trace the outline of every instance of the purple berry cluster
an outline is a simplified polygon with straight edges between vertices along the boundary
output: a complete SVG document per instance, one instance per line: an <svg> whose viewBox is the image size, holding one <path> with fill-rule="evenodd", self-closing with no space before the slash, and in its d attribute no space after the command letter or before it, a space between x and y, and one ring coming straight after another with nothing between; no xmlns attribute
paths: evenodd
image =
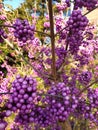
<svg viewBox="0 0 98 130"><path fill-rule="evenodd" d="M69 32L67 38L67 42L69 45L69 49L71 53L72 54L76 54L78 52L79 48L79 46L81 46L83 39L83 38L82 34L88 24L88 19L84 16L82 15L80 10L74 10L72 13L72 14L67 22L69 30Z"/></svg>
<svg viewBox="0 0 98 130"><path fill-rule="evenodd" d="M87 10L91 10L97 5L98 1L96 0L74 0L74 9L82 8L83 7L87 8ZM71 1L69 0L64 1L66 2L67 6L69 6L70 8L71 4L70 5Z"/></svg>
<svg viewBox="0 0 98 130"><path fill-rule="evenodd" d="M87 98L85 110L84 114L85 118L90 120L96 123L97 126L98 124L98 88L95 89L89 88L87 92Z"/></svg>
<svg viewBox="0 0 98 130"><path fill-rule="evenodd" d="M33 40L34 38L34 32L35 28L34 25L31 26L28 21L29 20L23 20L17 19L13 25L15 29L14 30L14 35L17 39L18 37L18 40L23 42L24 43L28 41L29 40Z"/></svg>
<svg viewBox="0 0 98 130"><path fill-rule="evenodd" d="M28 113L33 106L35 101L36 95L36 87L37 85L36 80L31 77L24 76L26 77L17 76L17 78L13 81L12 85L13 91L12 89L12 93L7 104L8 109L10 109L10 110L15 112L16 111L18 110L22 113Z"/></svg>
<svg viewBox="0 0 98 130"><path fill-rule="evenodd" d="M55 120L60 121L65 121L67 119L71 112L72 112L76 109L78 102L78 100L76 96L74 95L76 94L73 94L70 88L66 86L65 85L65 84L61 82L59 83L55 86L54 84L48 92L48 95L52 95L50 96L46 96L46 101L50 107L50 110L53 115L55 118Z"/></svg>
<svg viewBox="0 0 98 130"><path fill-rule="evenodd" d="M0 120L0 130L5 130L5 129L7 126L7 122L3 120Z"/></svg>
<svg viewBox="0 0 98 130"><path fill-rule="evenodd" d="M70 0L65 0L66 3L69 8L71 4L70 5Z"/></svg>
<svg viewBox="0 0 98 130"><path fill-rule="evenodd" d="M34 126L39 126L39 128L42 127L40 128L45 128L50 126L51 125L56 121L54 119L53 121L53 116L51 112L50 111L49 107L34 106L31 112L27 113L29 114L23 113L19 113L16 117L15 122L20 123L18 124L23 124L24 125L28 123L29 126L29 123L33 123L36 125Z"/></svg>
<svg viewBox="0 0 98 130"><path fill-rule="evenodd" d="M3 79L4 77L2 71L2 67L0 73L0 110L0 130L5 130L12 124L7 124L6 119L7 117L12 118L13 114L14 114L15 119L11 127L11 130L18 130L22 129L27 130L64 130L63 126L68 121L71 126L73 125L72 129L78 126L81 126L81 122L87 120L88 124L90 120L98 125L98 89L92 87L97 86L98 78L97 58L98 46L98 39L95 33L93 36L93 32L95 32L94 27L90 28L89 22L86 16L82 15L82 10L79 8L85 7L89 10L92 10L96 5L98 0L63 0L61 2L58 0L53 1L53 8L57 7L53 14L54 20L55 42L52 38L52 36L48 37L44 34L51 30L52 26L50 28L51 18L51 13L48 17L45 11L46 18L46 22L44 22L44 33L39 30L35 30L35 26L38 25L37 21L39 20L39 16L36 22L35 16L33 16L35 25L30 25L28 20L17 19L12 25L6 24L3 27L12 27L12 30L8 29L12 35L12 37L8 39L16 43L17 42L19 46L23 47L23 56L27 57L28 54L30 63L24 65L28 70L28 64L32 66L34 71L34 76L36 76L37 80L30 76L23 76L17 75L15 79L12 83L10 82L14 77L13 77L15 73L12 74L11 68L7 64L7 62L1 63L3 66L7 67L8 73L6 75L9 80L8 81ZM66 11L71 9L67 8L72 4L73 1L74 7L72 13L68 19L65 19ZM3 38L7 38L6 34L2 28L0 28L0 43L4 42ZM34 38L34 32L41 34L42 38ZM54 48L50 46L52 40L56 43ZM16 54L12 47L12 55ZM15 65L15 72L17 69L17 65ZM19 61L19 68L22 67ZM58 3L56 6L54 5L57 1ZM35 14L36 13L37 9L34 9ZM46 45L47 39L49 44ZM11 80L9 78L10 75ZM2 80L4 81L2 84ZM46 3L45 8L46 8Z"/></svg>
<svg viewBox="0 0 98 130"><path fill-rule="evenodd" d="M79 82L83 85L88 85L92 78L92 73L89 71L86 71L82 72L79 76Z"/></svg>
<svg viewBox="0 0 98 130"><path fill-rule="evenodd" d="M68 21L67 22L69 29L70 31L71 29L71 33L80 32L80 31L84 31L86 26L87 26L88 22L88 18L87 20L86 16L83 16L80 10L73 10L73 11Z"/></svg>
<svg viewBox="0 0 98 130"><path fill-rule="evenodd" d="M89 89L88 92L88 98L90 103L92 107L97 108L98 106L98 88L94 89Z"/></svg>
<svg viewBox="0 0 98 130"><path fill-rule="evenodd" d="M97 2L97 0L75 0L75 9L79 8L77 7L82 8L83 6L87 8L87 10L91 10L96 6Z"/></svg>
<svg viewBox="0 0 98 130"><path fill-rule="evenodd" d="M64 61L66 56L67 56L67 52L65 47L63 46L61 47L57 47L56 50L56 54L58 58L56 62L56 67L57 69L61 66Z"/></svg>
<svg viewBox="0 0 98 130"><path fill-rule="evenodd" d="M61 3L57 3L56 8L57 6L58 11L63 11L67 8L67 4L65 3L59 4Z"/></svg>

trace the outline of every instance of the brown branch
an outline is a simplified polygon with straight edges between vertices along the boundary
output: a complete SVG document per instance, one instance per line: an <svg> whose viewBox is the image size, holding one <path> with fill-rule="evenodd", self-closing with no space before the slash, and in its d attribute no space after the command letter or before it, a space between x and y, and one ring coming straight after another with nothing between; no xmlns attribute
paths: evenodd
<svg viewBox="0 0 98 130"><path fill-rule="evenodd" d="M93 82L86 87L81 90L77 95L78 96L79 96L85 91L89 88L94 84L98 82L98 78L97 80Z"/></svg>
<svg viewBox="0 0 98 130"><path fill-rule="evenodd" d="M4 27L15 28L15 27L10 25L6 25L0 24L0 27Z"/></svg>
<svg viewBox="0 0 98 130"><path fill-rule="evenodd" d="M56 66L55 62L56 64L55 51L55 41L54 28L53 15L52 2L52 0L48 0L49 16L50 22L50 30L51 38L51 42L52 56L52 72L54 79L55 81L56 79Z"/></svg>
<svg viewBox="0 0 98 130"><path fill-rule="evenodd" d="M37 95L42 96L47 96L55 98L59 98L63 99L64 97L60 95L55 95L44 93L37 93ZM14 94L11 92L1 92L0 95L9 94Z"/></svg>
<svg viewBox="0 0 98 130"><path fill-rule="evenodd" d="M69 26L67 26L65 27L55 34L55 37L60 34L63 30L64 30Z"/></svg>
<svg viewBox="0 0 98 130"><path fill-rule="evenodd" d="M35 30L33 31L41 34L46 35L50 37L50 34L39 31Z"/></svg>
<svg viewBox="0 0 98 130"><path fill-rule="evenodd" d="M55 98L59 98L63 99L64 97L61 95L55 95L44 93L40 94L39 92L38 95L43 96L47 96Z"/></svg>
<svg viewBox="0 0 98 130"><path fill-rule="evenodd" d="M55 34L55 37L60 34L63 30L64 30L69 26L67 26L65 27Z"/></svg>
<svg viewBox="0 0 98 130"><path fill-rule="evenodd" d="M0 95L7 94L12 94L14 93L8 92L1 92Z"/></svg>
<svg viewBox="0 0 98 130"><path fill-rule="evenodd" d="M96 6L96 7L89 11L84 14L84 16L87 15L93 11L98 8L98 6Z"/></svg>

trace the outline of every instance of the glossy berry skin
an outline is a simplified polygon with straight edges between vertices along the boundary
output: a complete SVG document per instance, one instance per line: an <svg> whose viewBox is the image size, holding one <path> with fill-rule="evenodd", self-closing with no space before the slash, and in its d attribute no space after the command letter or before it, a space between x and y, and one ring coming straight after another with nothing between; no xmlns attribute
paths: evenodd
<svg viewBox="0 0 98 130"><path fill-rule="evenodd" d="M75 0L75 7L74 5L75 9L81 8L84 7L88 8L86 9L88 10L92 10L96 5L97 4L97 0L91 0L93 1L89 0Z"/></svg>
<svg viewBox="0 0 98 130"><path fill-rule="evenodd" d="M3 120L0 120L0 130L5 130L7 126L7 122Z"/></svg>
<svg viewBox="0 0 98 130"><path fill-rule="evenodd" d="M18 110L22 112L25 112L25 110L28 111L32 108L35 101L36 95L36 87L37 85L36 80L31 77L24 76L26 77L17 76L15 80L13 81L12 86L12 90L13 94L11 95L10 96L9 100L7 104L8 109L13 110L11 111L16 111Z"/></svg>
<svg viewBox="0 0 98 130"><path fill-rule="evenodd" d="M79 10L73 10L73 11L68 21L67 22L68 29L69 31L67 35L67 39L66 42L68 43L65 43L69 45L69 49L72 55L76 55L78 53L79 49L79 48L83 43L83 35L82 35L85 30L86 26L87 28L88 22L88 18L87 20L86 16L82 15L81 11Z"/></svg>
<svg viewBox="0 0 98 130"><path fill-rule="evenodd" d="M35 28L32 24L31 26L27 20L23 20L17 19L13 25L14 27L14 35L19 41L24 43L24 44L29 40L33 40L34 38L34 32Z"/></svg>

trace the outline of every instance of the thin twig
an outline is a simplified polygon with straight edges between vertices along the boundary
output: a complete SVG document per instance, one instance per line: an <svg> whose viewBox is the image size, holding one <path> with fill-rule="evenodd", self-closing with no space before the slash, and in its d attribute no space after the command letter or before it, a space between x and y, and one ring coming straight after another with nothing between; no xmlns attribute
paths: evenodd
<svg viewBox="0 0 98 130"><path fill-rule="evenodd" d="M84 14L84 16L87 15L93 11L98 8L98 6L96 6L96 7L89 11Z"/></svg>
<svg viewBox="0 0 98 130"><path fill-rule="evenodd" d="M36 30L33 31L41 34L46 35L50 37L50 35L46 33ZM10 25L6 25L0 24L0 27L6 27L15 28L15 27Z"/></svg>
<svg viewBox="0 0 98 130"><path fill-rule="evenodd" d="M66 27L65 27L55 34L55 37L68 27L67 25Z"/></svg>
<svg viewBox="0 0 98 130"><path fill-rule="evenodd" d="M15 28L15 27L10 25L6 25L0 24L0 27L6 27Z"/></svg>
<svg viewBox="0 0 98 130"><path fill-rule="evenodd" d="M33 31L41 34L46 35L50 37L50 34L39 31L35 30Z"/></svg>
<svg viewBox="0 0 98 130"><path fill-rule="evenodd" d="M38 92L38 95L42 96L46 96L58 98L64 99L62 98L65 98L61 95L54 95L45 93L39 94Z"/></svg>
<svg viewBox="0 0 98 130"><path fill-rule="evenodd" d="M37 95L42 96L46 96L58 98L62 98L63 100L64 97L60 95L54 95L45 93L39 94L41 93L37 93ZM14 94L11 92L1 92L0 95L3 95L6 94L4 95L9 94Z"/></svg>
<svg viewBox="0 0 98 130"><path fill-rule="evenodd" d="M55 42L54 29L53 15L52 2L52 0L48 0L49 16L50 22L50 30L51 38L51 42L52 56L52 72L55 82L56 80L56 63L55 50Z"/></svg>
<svg viewBox="0 0 98 130"><path fill-rule="evenodd" d="M4 95L9 94L14 94L10 92L1 92L0 95L6 94Z"/></svg>
<svg viewBox="0 0 98 130"><path fill-rule="evenodd" d="M86 87L81 90L77 95L78 96L79 96L85 91L89 88L94 84L98 82L98 78L97 80L93 82Z"/></svg>
<svg viewBox="0 0 98 130"><path fill-rule="evenodd" d="M50 79L50 76L49 75L45 75L42 73L36 68L35 69L35 65L34 67L30 62L27 62L29 61L25 59L23 55L20 54L21 58L30 66L39 74L42 76Z"/></svg>

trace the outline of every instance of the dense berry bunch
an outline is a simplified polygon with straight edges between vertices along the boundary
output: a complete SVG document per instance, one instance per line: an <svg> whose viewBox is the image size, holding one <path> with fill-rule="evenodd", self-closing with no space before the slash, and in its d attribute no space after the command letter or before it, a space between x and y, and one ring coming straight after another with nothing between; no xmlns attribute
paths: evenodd
<svg viewBox="0 0 98 130"><path fill-rule="evenodd" d="M67 42L69 45L69 49L71 53L72 54L76 54L78 52L79 48L79 46L81 46L83 39L83 38L82 34L86 27L88 23L88 19L84 16L82 15L80 10L75 10L73 11L71 16L67 22L69 30L69 32L67 38Z"/></svg>
<svg viewBox="0 0 98 130"><path fill-rule="evenodd" d="M59 58L63 58L64 59L67 53L67 52L64 46L63 46L56 48L56 53L58 57Z"/></svg>
<svg viewBox="0 0 98 130"><path fill-rule="evenodd" d="M79 98L79 101L77 106L74 112L75 117L79 118L80 116L84 118L84 119L88 119L96 123L97 125L98 123L98 112L97 114L98 108L98 89L88 89L87 92L87 98L86 95L81 95L83 96Z"/></svg>
<svg viewBox="0 0 98 130"><path fill-rule="evenodd" d="M20 124L24 125L28 123L29 126L29 123L33 123L36 125L34 126L39 126L39 128L45 128L50 126L55 123L55 121L51 112L50 111L49 107L44 107L46 108L39 106L34 106L31 112L27 114L25 113L19 113L16 117L15 122L19 123Z"/></svg>
<svg viewBox="0 0 98 130"><path fill-rule="evenodd" d="M90 103L92 107L97 108L98 106L98 88L96 89L89 89L88 92L88 98Z"/></svg>
<svg viewBox="0 0 98 130"><path fill-rule="evenodd" d="M17 76L16 80L12 83L12 89L13 87L12 94L13 95L11 95L7 104L8 109L13 110L11 111L16 111L18 110L23 113L26 112L24 113L28 113L32 107L33 107L36 96L36 87L37 83L36 85L36 80L31 77L28 77L26 76L22 78L21 76Z"/></svg>
<svg viewBox="0 0 98 130"><path fill-rule="evenodd" d="M55 86L54 84L48 92L49 93L47 94L52 96L47 96L46 101L50 106L50 110L53 114L56 120L63 121L65 121L67 119L71 112L73 112L77 106L78 102L78 100L76 96L74 94L69 87L65 86L65 84L61 82L62 83L59 83Z"/></svg>
<svg viewBox="0 0 98 130"><path fill-rule="evenodd" d="M70 5L70 0L67 0L65 1L68 7L70 7L71 3Z"/></svg>
<svg viewBox="0 0 98 130"><path fill-rule="evenodd" d="M98 125L98 89L88 89L88 93L87 96L88 100L87 107L85 109L84 115L86 119L92 120L94 122Z"/></svg>
<svg viewBox="0 0 98 130"><path fill-rule="evenodd" d="M61 66L64 61L66 56L67 56L67 52L65 47L64 46L56 48L56 53L57 57L56 66L57 69Z"/></svg>
<svg viewBox="0 0 98 130"><path fill-rule="evenodd" d="M86 71L82 72L79 76L79 82L84 85L88 85L92 78L92 73L88 71Z"/></svg>
<svg viewBox="0 0 98 130"><path fill-rule="evenodd" d="M88 11L89 10L92 10L97 4L97 0L74 0L74 9L83 8L81 7L86 7ZM72 5L69 3L72 1L69 0L64 1L66 2L67 6L68 6Z"/></svg>
<svg viewBox="0 0 98 130"><path fill-rule="evenodd" d="M87 17L82 15L80 10L74 10L71 15L68 21L67 22L69 29L71 32L72 33L83 31L84 31L86 26L87 26L88 22L88 19L86 18Z"/></svg>
<svg viewBox="0 0 98 130"><path fill-rule="evenodd" d="M31 76L25 76L23 77L18 75L11 85L10 82L3 79L4 75L0 71L0 93L1 91L0 100L0 130L5 130L9 125L9 123L7 127L6 119L7 117L12 118L14 114L15 119L13 124L11 124L11 130L18 130L22 129L27 130L63 130L67 122L69 122L68 126L70 127L71 121L75 120L76 130L78 125L80 127L81 120L91 120L98 123L98 89L88 89L95 83L98 81L91 82L91 80L96 80L98 76L98 68L96 68L97 61L98 45L98 40L96 36L95 40L93 34L94 30L90 29L90 25L88 25L88 19L81 12L79 8L85 7L89 10L96 6L97 0L62 0L61 4L54 5L55 1L53 4L54 8L57 7L58 11L54 10L53 15L51 10L50 12L51 7L49 7L49 15L47 10L44 15L46 15L46 23L44 20L41 12L36 22L36 16L33 17L34 19L33 23L36 23L36 25L30 25L28 20L17 19L14 24L10 26L9 24L5 23L5 25L0 25L4 27L12 27L12 30L8 29L7 31L11 33L5 41L4 45L10 46L14 55L17 53L19 54L23 52L23 55L16 56L15 60L16 62L20 56L21 58L17 67L16 63L14 64L16 68L14 70L14 66L8 66L7 69L8 73L6 75L7 77L11 76L11 81L18 71L23 74L32 74L37 77L37 81ZM74 3L74 8L69 18L65 19L66 12L68 7L72 6L71 2ZM2 43L6 37L4 30L0 27L0 43ZM7 61L7 63L4 63L4 66L7 66L8 60L8 54L3 56ZM52 28L55 32L53 37L48 35L47 32L52 33ZM54 26L50 26L50 22L52 25L52 14L54 19ZM46 4L50 6L51 2L47 0L45 7L46 10ZM34 38L34 32L39 33L36 35L40 38ZM43 24L44 21L44 29L39 26L39 23ZM20 64L21 59L24 59L23 64ZM51 42L53 42L52 50L50 46ZM37 11L35 7L34 12L35 16ZM14 52L13 45L17 46ZM0 54L6 52L5 50L2 50ZM3 99L7 94L7 100ZM90 64L90 61L94 62L93 61L95 58L95 62ZM35 31L35 26L40 29L36 30ZM6 94L2 97L4 91ZM44 44L48 41L48 45ZM59 0L56 0L56 2L60 2ZM0 51L3 47L1 45ZM10 87L8 90L6 86ZM43 0L43 4L45 4L44 0ZM1 18L2 22L4 18ZM45 32L41 32L42 29ZM94 67L90 66L93 64ZM31 68L27 67L30 65ZM40 18L42 18L40 23ZM22 68L25 66L27 68ZM26 73L24 71L27 69ZM93 74L95 70L95 75ZM2 79L4 81L2 84ZM38 81L38 86L36 85ZM20 46L22 47L20 50ZM2 56L0 59L2 60ZM23 70L23 72L20 71Z"/></svg>
<svg viewBox="0 0 98 130"><path fill-rule="evenodd" d="M4 42L4 39L3 38L7 38L7 36L6 34L2 28L0 28L0 43L3 43ZM2 37L4 37L2 38Z"/></svg>
<svg viewBox="0 0 98 130"><path fill-rule="evenodd" d="M59 3L57 3L57 6L56 4L58 11L63 11L67 8L67 4L66 3L62 3L62 5Z"/></svg>
<svg viewBox="0 0 98 130"><path fill-rule="evenodd" d="M95 112L91 110L93 109L92 108L90 103L88 103L88 102L85 98L81 98L79 101L79 102L74 113L74 114L77 118L81 116L82 117L85 119L93 120L95 117L93 113Z"/></svg>
<svg viewBox="0 0 98 130"><path fill-rule="evenodd" d="M83 6L87 8L89 10L93 9L96 5L97 4L97 0L75 0L75 9L79 8L78 7L82 8Z"/></svg>
<svg viewBox="0 0 98 130"><path fill-rule="evenodd" d="M23 20L17 19L13 25L15 29L14 31L14 35L17 39L18 37L18 40L23 42L24 43L25 43L29 40L33 40L34 38L34 31L35 27L33 25L31 26L27 20Z"/></svg>
<svg viewBox="0 0 98 130"><path fill-rule="evenodd" d="M83 98L82 97L79 101L74 113L74 114L77 118L81 115L82 117L84 113L85 113L86 107L86 100Z"/></svg>
<svg viewBox="0 0 98 130"><path fill-rule="evenodd" d="M44 107L36 107L35 110L33 110L34 115L31 116L35 119L34 120L35 124L40 126L41 127L46 128L44 127L48 127L54 124L55 123L55 119L50 111L50 108L48 107L42 108Z"/></svg>

